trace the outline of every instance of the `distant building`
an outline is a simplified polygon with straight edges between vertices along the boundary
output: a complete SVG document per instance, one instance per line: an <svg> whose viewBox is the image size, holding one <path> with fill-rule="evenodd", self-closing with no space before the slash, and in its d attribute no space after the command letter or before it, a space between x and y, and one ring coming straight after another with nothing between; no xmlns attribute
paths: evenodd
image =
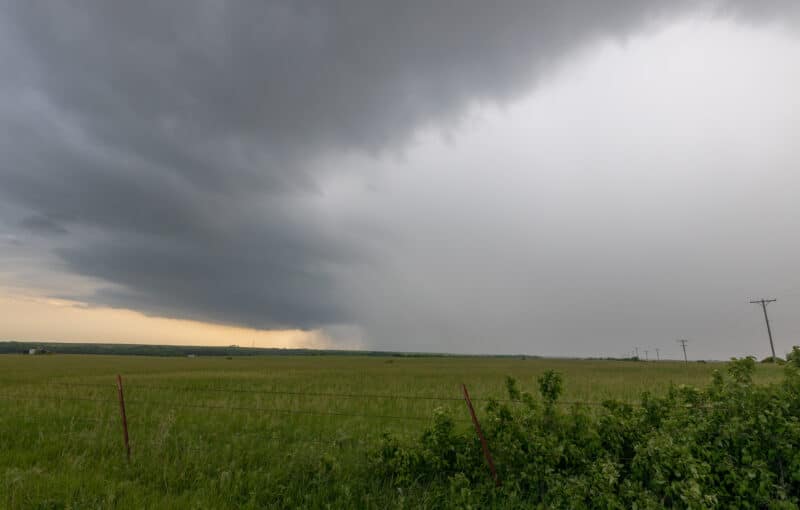
<svg viewBox="0 0 800 510"><path fill-rule="evenodd" d="M194 354L188 354L187 357L190 358L194 358L197 356Z"/></svg>
<svg viewBox="0 0 800 510"><path fill-rule="evenodd" d="M48 352L46 349L42 348L30 348L28 352L29 355L36 355L47 354Z"/></svg>

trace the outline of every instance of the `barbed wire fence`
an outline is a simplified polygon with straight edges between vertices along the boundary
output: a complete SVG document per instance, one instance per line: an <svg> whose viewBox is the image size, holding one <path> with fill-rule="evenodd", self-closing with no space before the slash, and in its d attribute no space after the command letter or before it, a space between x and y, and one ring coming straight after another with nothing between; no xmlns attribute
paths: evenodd
<svg viewBox="0 0 800 510"><path fill-rule="evenodd" d="M472 402L494 402L513 405L524 404L522 400L487 397L471 398L462 384L463 396L394 394L388 393L361 393L318 391L299 391L272 389L254 389L185 384L171 385L126 382L124 388L122 378L118 376L116 381L107 383L62 382L54 381L31 385L45 390L30 394L0 394L0 401L21 402L90 403L109 406L108 416L93 417L70 415L64 417L71 426L81 423L106 425L110 429L121 424L126 456L130 461L132 444L137 447L145 445L140 435L147 433L146 426L160 423L160 420L145 420L148 411L158 408L161 416L183 410L189 410L219 413L247 413L262 416L266 415L316 417L335 419L351 419L395 422L430 423L433 415L370 412L364 411L328 410L262 405L214 404L203 401L205 394L263 396L282 396L305 399L324 399L334 401L377 401L386 400L434 403L465 403L463 418L451 417L453 422L465 425L472 424L482 444L485 457L496 483L500 483L494 470L490 451L481 430L479 421L473 410ZM312 437L303 435L285 436L264 428L240 428L234 430L194 431L204 441L248 438L285 444L296 443L323 446L369 446L376 442L350 437ZM597 407L607 405L603 402L565 400L556 402L557 405ZM92 390L92 395L59 395L57 390ZM182 400L168 399L151 394L179 392ZM62 434L70 436L84 436L87 432L70 430ZM186 451L202 450L203 446L185 445ZM95 394L113 390L117 394L104 397ZM126 398L125 392L137 394L137 398ZM120 416L112 416L115 407L119 407ZM133 429L134 442L130 440L129 429Z"/></svg>

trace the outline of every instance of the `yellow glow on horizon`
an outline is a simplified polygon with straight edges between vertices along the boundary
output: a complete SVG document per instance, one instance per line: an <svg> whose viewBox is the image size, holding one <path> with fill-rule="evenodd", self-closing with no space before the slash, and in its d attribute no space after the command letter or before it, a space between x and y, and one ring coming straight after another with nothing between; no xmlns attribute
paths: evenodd
<svg viewBox="0 0 800 510"><path fill-rule="evenodd" d="M79 302L5 291L0 288L0 340L85 342L90 343L120 343L225 346L235 344L245 347L312 348L329 348L331 343L321 331L283 330L259 330L194 321L147 316L133 310L109 308L89 307Z"/></svg>

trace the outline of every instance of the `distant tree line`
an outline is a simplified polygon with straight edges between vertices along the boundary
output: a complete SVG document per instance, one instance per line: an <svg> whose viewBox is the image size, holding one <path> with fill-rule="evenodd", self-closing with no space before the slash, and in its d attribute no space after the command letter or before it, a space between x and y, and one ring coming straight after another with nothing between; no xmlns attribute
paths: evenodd
<svg viewBox="0 0 800 510"><path fill-rule="evenodd" d="M259 348L241 347L237 345L223 346L190 346L99 343L25 342L8 341L0 343L0 354L28 354L32 348L52 354L84 354L107 355L169 356L181 357L190 355L201 356L353 356L365 356L410 358L456 356L449 354L423 353L410 353L386 351L371 351L308 349ZM508 358L517 356L493 356Z"/></svg>

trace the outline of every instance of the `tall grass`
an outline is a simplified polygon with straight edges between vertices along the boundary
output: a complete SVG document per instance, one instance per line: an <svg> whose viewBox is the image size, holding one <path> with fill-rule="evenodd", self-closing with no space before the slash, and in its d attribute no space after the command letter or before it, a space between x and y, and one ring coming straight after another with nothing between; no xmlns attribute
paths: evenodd
<svg viewBox="0 0 800 510"><path fill-rule="evenodd" d="M155 358L124 356L34 356L0 355L0 506L11 508L257 508L394 507L426 505L425 493L403 494L372 476L370 455L384 431L410 440L429 424L434 410L440 407L469 428L469 418L458 385L466 382L481 417L484 398L504 398L507 374L528 383L549 368L564 373L564 401L598 401L610 397L634 401L644 390L663 394L671 384L707 385L714 364L702 364L487 358L271 357L257 358ZM133 455L130 464L125 459L115 385L116 373L123 375ZM756 376L762 383L780 378L780 370L763 365Z"/></svg>

